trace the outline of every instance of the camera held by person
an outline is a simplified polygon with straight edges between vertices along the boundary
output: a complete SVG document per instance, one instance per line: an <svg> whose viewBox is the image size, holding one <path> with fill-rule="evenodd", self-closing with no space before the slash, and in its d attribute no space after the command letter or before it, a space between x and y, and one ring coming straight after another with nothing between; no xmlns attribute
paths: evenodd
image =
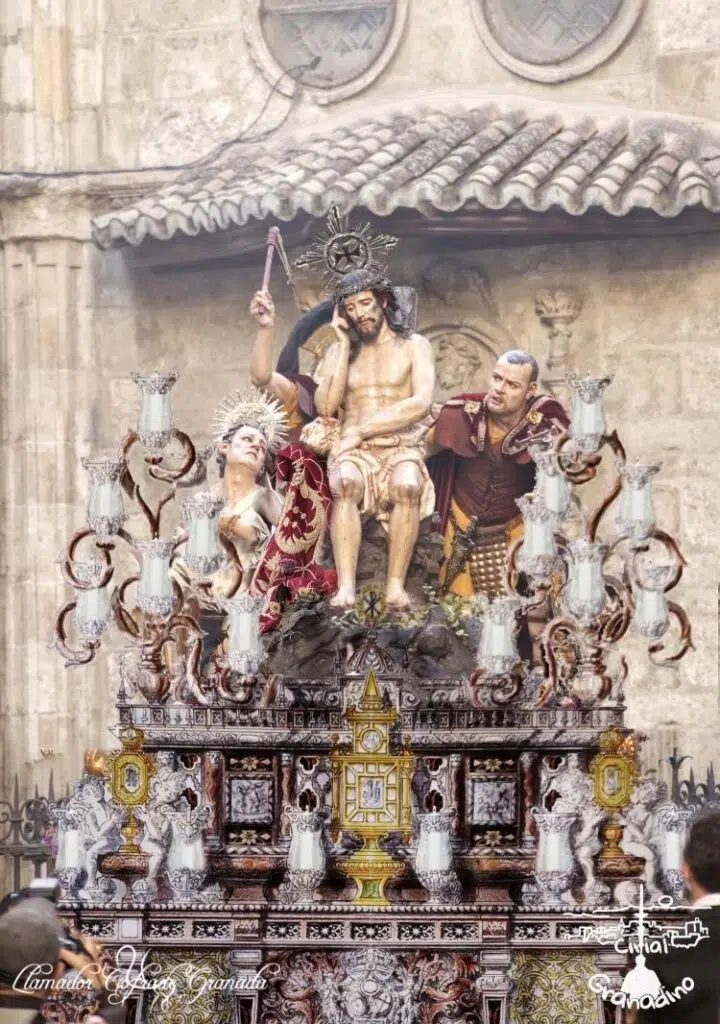
<svg viewBox="0 0 720 1024"><path fill-rule="evenodd" d="M93 940L74 929L68 929L54 907L61 891L56 879L36 879L28 888L8 895L0 903L0 1024L43 1024L42 1005L50 999L55 999L70 988L67 983L73 971L83 979L82 987L93 996L98 1009L84 1018L83 1024L122 1024L125 1014L123 1004L109 1005L102 959L102 949Z"/></svg>

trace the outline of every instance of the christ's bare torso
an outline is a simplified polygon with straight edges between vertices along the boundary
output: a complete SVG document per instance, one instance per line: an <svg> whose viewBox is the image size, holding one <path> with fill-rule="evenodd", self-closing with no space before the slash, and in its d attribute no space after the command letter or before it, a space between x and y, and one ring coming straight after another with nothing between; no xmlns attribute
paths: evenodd
<svg viewBox="0 0 720 1024"><path fill-rule="evenodd" d="M356 358L349 366L343 404L343 429L360 426L378 412L412 396L414 392L413 375L413 341L396 335L389 339L363 345Z"/></svg>

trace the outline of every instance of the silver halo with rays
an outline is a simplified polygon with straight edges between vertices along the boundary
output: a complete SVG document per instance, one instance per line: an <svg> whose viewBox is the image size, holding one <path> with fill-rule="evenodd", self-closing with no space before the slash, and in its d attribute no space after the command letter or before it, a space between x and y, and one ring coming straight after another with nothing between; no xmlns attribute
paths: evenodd
<svg viewBox="0 0 720 1024"><path fill-rule="evenodd" d="M256 388L248 388L234 391L223 399L217 409L212 422L213 441L218 445L231 432L243 426L250 426L260 431L266 439L269 453L274 455L287 441L287 415L279 402Z"/></svg>
<svg viewBox="0 0 720 1024"><path fill-rule="evenodd" d="M398 239L387 234L373 235L369 222L358 228L350 227L347 216L340 213L336 205L332 204L328 214L325 234L316 237L311 247L295 261L296 267L322 273L327 290L337 297L342 280L347 274L357 271L366 271L380 282L385 280L388 268L378 258L380 254L396 246Z"/></svg>

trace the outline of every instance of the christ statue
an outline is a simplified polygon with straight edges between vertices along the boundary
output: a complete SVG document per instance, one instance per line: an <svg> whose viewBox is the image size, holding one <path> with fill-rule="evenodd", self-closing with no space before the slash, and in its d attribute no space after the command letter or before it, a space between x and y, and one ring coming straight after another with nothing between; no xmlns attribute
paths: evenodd
<svg viewBox="0 0 720 1024"><path fill-rule="evenodd" d="M387 604L398 608L410 605L404 585L422 519L434 513L434 490L424 463L424 441L435 382L434 359L431 345L426 337L391 326L395 295L387 279L371 270L364 269L346 273L335 290L337 301L332 324L338 341L331 345L316 373L317 389L314 400L322 423L328 426L328 469L332 495L331 538L339 588L332 602L336 607L353 607L356 599L356 573L360 548L362 515L377 518L388 531ZM314 424L305 429L311 447Z"/></svg>

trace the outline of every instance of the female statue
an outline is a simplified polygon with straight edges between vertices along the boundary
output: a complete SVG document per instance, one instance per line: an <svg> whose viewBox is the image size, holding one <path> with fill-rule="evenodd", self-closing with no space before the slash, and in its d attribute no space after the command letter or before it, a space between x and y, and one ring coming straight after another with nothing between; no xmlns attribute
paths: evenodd
<svg viewBox="0 0 720 1024"><path fill-rule="evenodd" d="M256 389L238 392L227 397L219 408L214 422L220 480L213 493L225 502L219 521L220 532L232 545L242 572L241 590L250 590L254 573L282 511L282 500L271 484L269 475L274 455L284 443L286 435L286 417L278 403ZM215 596L227 596L235 578L234 573L226 571L217 574L212 588Z"/></svg>

